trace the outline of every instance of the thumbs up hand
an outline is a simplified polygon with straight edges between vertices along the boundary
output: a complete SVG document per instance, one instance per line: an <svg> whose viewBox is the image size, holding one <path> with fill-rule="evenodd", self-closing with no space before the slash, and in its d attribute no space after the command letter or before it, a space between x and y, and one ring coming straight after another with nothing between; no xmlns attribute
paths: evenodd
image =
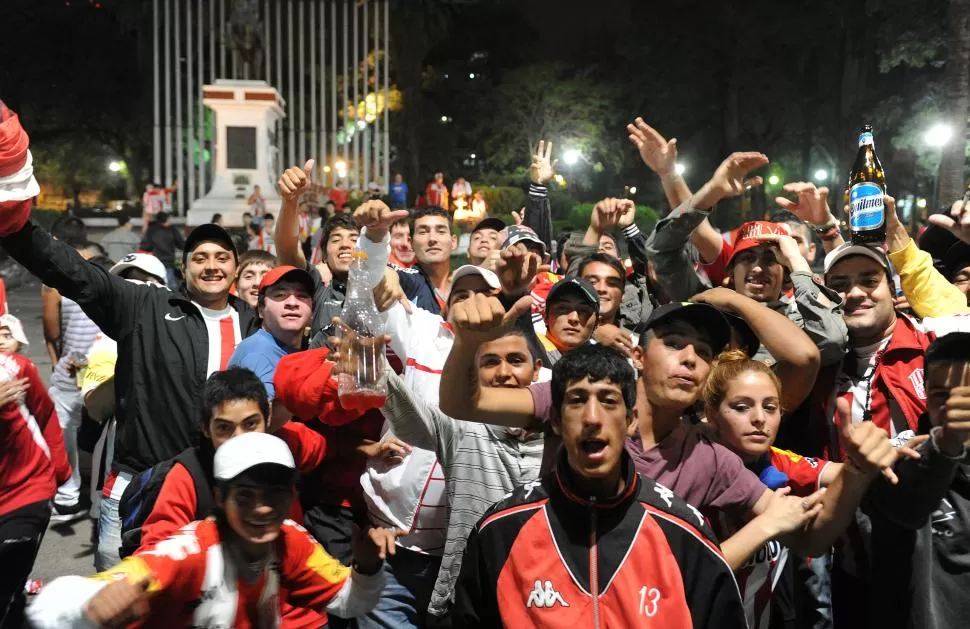
<svg viewBox="0 0 970 629"><path fill-rule="evenodd" d="M312 180L311 176L314 165L314 159L309 159L302 168L298 167L290 167L282 174L279 180L278 185L281 195L285 200L290 201L298 200L303 193L307 190Z"/></svg>

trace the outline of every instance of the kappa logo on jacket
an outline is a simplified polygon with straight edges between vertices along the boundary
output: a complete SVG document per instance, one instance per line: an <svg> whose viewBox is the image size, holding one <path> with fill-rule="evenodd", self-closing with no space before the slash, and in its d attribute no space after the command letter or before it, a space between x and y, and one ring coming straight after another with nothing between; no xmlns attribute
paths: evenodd
<svg viewBox="0 0 970 629"><path fill-rule="evenodd" d="M565 601L560 593L554 589L551 581L546 580L543 588L543 582L537 579L534 584L534 588L529 594L527 601L527 608L535 607L540 608L551 608L558 604L564 607L569 607L569 604Z"/></svg>

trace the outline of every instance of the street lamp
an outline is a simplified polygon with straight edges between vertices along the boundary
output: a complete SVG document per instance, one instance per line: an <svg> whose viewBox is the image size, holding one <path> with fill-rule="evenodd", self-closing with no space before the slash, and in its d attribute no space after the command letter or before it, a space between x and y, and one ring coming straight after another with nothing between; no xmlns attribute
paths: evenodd
<svg viewBox="0 0 970 629"><path fill-rule="evenodd" d="M828 178L828 171L824 169L817 169L814 173L814 178L818 183L824 183Z"/></svg>
<svg viewBox="0 0 970 629"><path fill-rule="evenodd" d="M108 165L108 170L114 173L118 173L122 170L123 166L122 162L116 161L111 161Z"/></svg>
<svg viewBox="0 0 970 629"><path fill-rule="evenodd" d="M581 156L579 150L575 149L567 149L563 154L563 162L568 166L572 166L576 164L579 160Z"/></svg>
<svg viewBox="0 0 970 629"><path fill-rule="evenodd" d="M683 164L679 162L675 164L675 170L676 174L682 176L686 171L686 166Z"/></svg>
<svg viewBox="0 0 970 629"><path fill-rule="evenodd" d="M346 161L342 160L338 160L334 165L336 172L337 177L342 179L347 177L347 165Z"/></svg>
<svg viewBox="0 0 970 629"><path fill-rule="evenodd" d="M775 186L779 184L781 180L779 176L777 174L773 174L768 177L768 183L773 186Z"/></svg>
<svg viewBox="0 0 970 629"><path fill-rule="evenodd" d="M940 158L934 176L932 196L933 203L932 208L936 208L938 203L938 193L940 174L942 163L942 150L952 137L952 128L948 125L944 123L936 123L924 133L924 140L929 147L940 150ZM915 212L914 214L913 226L915 229Z"/></svg>
<svg viewBox="0 0 970 629"><path fill-rule="evenodd" d="M930 147L937 148L941 148L948 143L952 136L952 128L944 123L937 123L927 130L924 134L924 140Z"/></svg>

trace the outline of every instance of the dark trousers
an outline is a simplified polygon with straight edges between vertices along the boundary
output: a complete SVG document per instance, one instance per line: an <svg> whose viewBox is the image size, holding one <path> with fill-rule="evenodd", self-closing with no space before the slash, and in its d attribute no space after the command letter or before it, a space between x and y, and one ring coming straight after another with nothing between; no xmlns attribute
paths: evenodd
<svg viewBox="0 0 970 629"><path fill-rule="evenodd" d="M51 515L51 508L49 500L28 505L0 517L0 629L20 629L24 624L24 610L25 606L24 587L32 569Z"/></svg>
<svg viewBox="0 0 970 629"><path fill-rule="evenodd" d="M349 566L353 563L352 542L352 536L354 520L354 512L349 508L339 506L317 505L305 510L304 515L304 526L330 555L345 565ZM340 618L330 613L328 628L333 629L348 629L354 626L351 620Z"/></svg>

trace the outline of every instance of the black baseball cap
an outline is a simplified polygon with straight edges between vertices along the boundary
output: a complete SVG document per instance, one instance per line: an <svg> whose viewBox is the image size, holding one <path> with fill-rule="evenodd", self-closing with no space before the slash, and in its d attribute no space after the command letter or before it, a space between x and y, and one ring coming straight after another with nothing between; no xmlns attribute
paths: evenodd
<svg viewBox="0 0 970 629"><path fill-rule="evenodd" d="M970 244L961 241L957 241L948 249L943 257L944 274L948 280L952 282L957 273L964 268L970 265Z"/></svg>
<svg viewBox="0 0 970 629"><path fill-rule="evenodd" d="M732 312L721 311L727 320L734 332L736 332L740 338L740 347L745 351L749 358L753 358L760 348L761 344L760 340L754 331L744 318Z"/></svg>
<svg viewBox="0 0 970 629"><path fill-rule="evenodd" d="M600 304L598 295L596 290L590 282L577 276L569 276L557 282L549 291L546 298L546 311L548 311L551 304L569 294L577 294L594 308L595 312L598 313Z"/></svg>
<svg viewBox="0 0 970 629"><path fill-rule="evenodd" d="M234 257L238 260L238 254L234 243L228 232L223 228L213 223L206 223L196 227L191 231L186 239L185 246L183 253L183 264L190 254L199 244L209 241L218 243L224 246L233 253Z"/></svg>
<svg viewBox="0 0 970 629"><path fill-rule="evenodd" d="M487 217L478 222L471 231L471 234L483 229L492 229L499 232L507 228L506 223L500 219L495 217Z"/></svg>
<svg viewBox="0 0 970 629"><path fill-rule="evenodd" d="M730 343L732 336L731 324L722 312L713 306L704 303L684 302L671 302L654 309L643 327L644 331L651 329L662 323L677 320L686 321L710 335L713 344L712 349L715 355L721 352Z"/></svg>

